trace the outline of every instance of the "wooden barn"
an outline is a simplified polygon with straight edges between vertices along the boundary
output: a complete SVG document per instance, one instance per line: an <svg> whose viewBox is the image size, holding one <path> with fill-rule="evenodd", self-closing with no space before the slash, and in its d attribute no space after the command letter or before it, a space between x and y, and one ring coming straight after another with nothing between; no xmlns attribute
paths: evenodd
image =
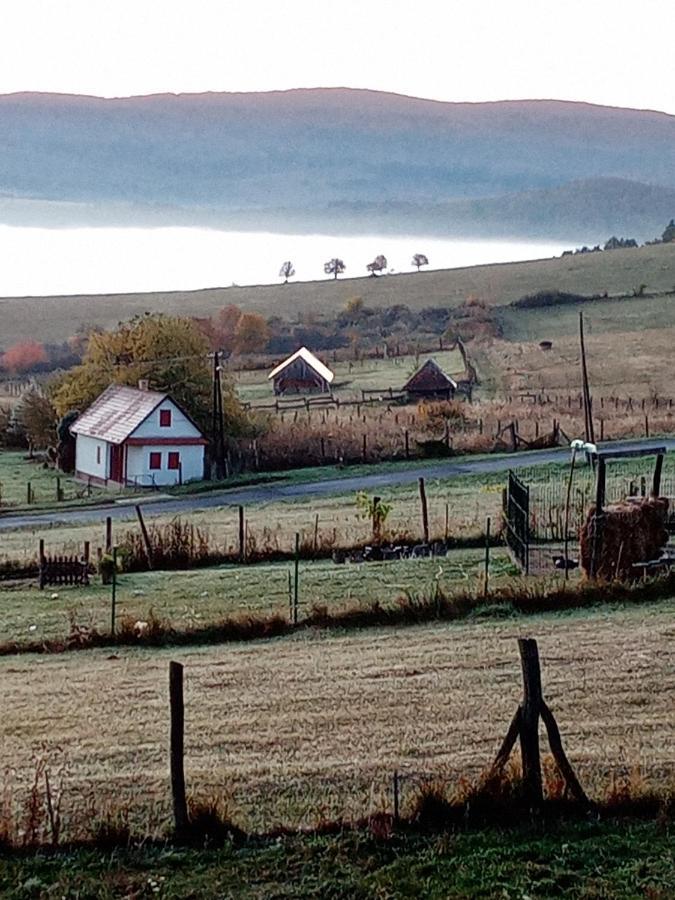
<svg viewBox="0 0 675 900"><path fill-rule="evenodd" d="M267 378L273 382L275 395L281 395L299 393L328 393L334 378L334 373L306 348L302 347L274 369Z"/></svg>
<svg viewBox="0 0 675 900"><path fill-rule="evenodd" d="M452 399L457 389L457 383L441 369L439 365L432 359L428 359L412 376L402 389L407 393L409 400L430 399Z"/></svg>

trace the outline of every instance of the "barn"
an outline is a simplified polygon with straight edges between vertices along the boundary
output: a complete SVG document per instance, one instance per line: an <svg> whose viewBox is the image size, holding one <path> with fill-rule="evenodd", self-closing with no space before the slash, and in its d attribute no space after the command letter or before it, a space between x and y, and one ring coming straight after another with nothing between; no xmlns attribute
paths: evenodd
<svg viewBox="0 0 675 900"><path fill-rule="evenodd" d="M280 395L296 393L328 393L335 374L305 347L302 347L273 370L267 378L273 382L275 395Z"/></svg>
<svg viewBox="0 0 675 900"><path fill-rule="evenodd" d="M434 359L428 359L410 378L403 388L410 400L427 399L452 399L457 389L457 383L441 369Z"/></svg>
<svg viewBox="0 0 675 900"><path fill-rule="evenodd" d="M166 486L204 478L206 440L191 418L165 393L150 391L146 382L139 382L138 388L111 384L69 429L76 439L75 465L77 478L100 484L115 483L143 487Z"/></svg>

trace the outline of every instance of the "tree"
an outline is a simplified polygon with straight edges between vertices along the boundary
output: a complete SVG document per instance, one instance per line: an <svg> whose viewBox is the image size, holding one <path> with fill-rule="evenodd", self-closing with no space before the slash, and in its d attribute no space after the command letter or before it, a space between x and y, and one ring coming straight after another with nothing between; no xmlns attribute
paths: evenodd
<svg viewBox="0 0 675 900"><path fill-rule="evenodd" d="M671 219L668 225L664 231L662 235L662 240L664 243L675 242L675 220Z"/></svg>
<svg viewBox="0 0 675 900"><path fill-rule="evenodd" d="M279 272L279 276L285 278L284 283L288 283L288 279L292 277L296 274L292 261L285 261L282 265Z"/></svg>
<svg viewBox="0 0 675 900"><path fill-rule="evenodd" d="M234 351L236 328L243 314L241 309L235 305L231 304L221 309L209 319L201 319L195 320L200 330L209 343L209 349L223 351L229 354Z"/></svg>
<svg viewBox="0 0 675 900"><path fill-rule="evenodd" d="M346 270L346 266L342 260L338 258L333 258L324 264L324 272L327 274L332 274L335 279Z"/></svg>
<svg viewBox="0 0 675 900"><path fill-rule="evenodd" d="M6 370L12 374L18 374L27 372L39 365L47 362L47 355L43 344L33 341L28 341L12 345L0 358L0 365Z"/></svg>
<svg viewBox="0 0 675 900"><path fill-rule="evenodd" d="M237 324L234 337L234 348L236 353L254 353L264 351L270 339L270 330L265 320L261 315L253 313L243 313Z"/></svg>
<svg viewBox="0 0 675 900"><path fill-rule="evenodd" d="M373 261L366 266L367 270L372 275L370 276L376 277L378 273L384 271L387 267L387 258L383 255L378 255Z"/></svg>
<svg viewBox="0 0 675 900"><path fill-rule="evenodd" d="M418 272L420 271L420 267L430 264L427 256L421 253L417 253L413 255L411 264L416 267Z"/></svg>
<svg viewBox="0 0 675 900"><path fill-rule="evenodd" d="M91 335L82 363L65 374L56 385L52 397L57 414L62 416L69 410L83 411L112 383L134 386L142 379L149 380L151 390L169 393L192 417L206 433L210 428L212 405L212 374L207 341L194 321L185 317L173 317L160 314L145 314L120 325L115 331ZM225 381L223 391L228 394L228 402L223 404L231 411L231 419L225 423L227 434L240 434L248 426L248 419L238 401L231 385Z"/></svg>
<svg viewBox="0 0 675 900"><path fill-rule="evenodd" d="M55 408L48 396L33 388L22 395L14 410L14 414L18 425L25 435L30 446L37 449L45 449L55 444L56 440L56 429L58 418Z"/></svg>

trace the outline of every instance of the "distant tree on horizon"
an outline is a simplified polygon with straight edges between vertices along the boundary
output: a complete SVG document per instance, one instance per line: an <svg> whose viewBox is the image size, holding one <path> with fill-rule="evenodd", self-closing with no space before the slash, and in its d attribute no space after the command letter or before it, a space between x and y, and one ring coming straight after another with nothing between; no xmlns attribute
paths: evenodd
<svg viewBox="0 0 675 900"><path fill-rule="evenodd" d="M327 274L332 275L337 280L338 275L343 273L346 269L345 263L340 258L333 258L324 264L324 272Z"/></svg>
<svg viewBox="0 0 675 900"><path fill-rule="evenodd" d="M378 273L384 271L387 267L387 260L384 255L380 254L370 263L365 267L372 277L376 277Z"/></svg>
<svg viewBox="0 0 675 900"><path fill-rule="evenodd" d="M675 241L675 220L671 219L668 225L665 229L663 233L661 238L664 243L667 243Z"/></svg>
<svg viewBox="0 0 675 900"><path fill-rule="evenodd" d="M296 274L292 261L284 261L281 267L279 272L279 276L284 278L284 284L288 283L288 279L292 277Z"/></svg>
<svg viewBox="0 0 675 900"><path fill-rule="evenodd" d="M417 253L413 255L412 261L412 265L417 267L417 271L419 272L421 266L428 265L429 263L427 256L421 253Z"/></svg>

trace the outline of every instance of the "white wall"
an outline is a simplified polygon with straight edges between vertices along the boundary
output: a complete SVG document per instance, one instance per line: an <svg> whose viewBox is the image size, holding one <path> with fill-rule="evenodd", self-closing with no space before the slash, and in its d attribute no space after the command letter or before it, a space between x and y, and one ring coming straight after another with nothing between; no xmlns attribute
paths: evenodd
<svg viewBox="0 0 675 900"><path fill-rule="evenodd" d="M78 434L76 438L76 457L75 466L77 472L106 480L109 476L109 446L105 441L95 438ZM97 464L97 447L100 448L100 456L101 462Z"/></svg>
<svg viewBox="0 0 675 900"><path fill-rule="evenodd" d="M179 470L168 469L168 452L179 452L182 465L182 474L183 482L195 480L202 480L204 476L204 445L162 445L128 446L126 450L127 454L127 482L133 483L135 477L139 486L148 487L152 485L154 475L154 484L161 485L173 485L179 483ZM151 470L149 464L151 452L161 453L161 470Z"/></svg>
<svg viewBox="0 0 675 900"><path fill-rule="evenodd" d="M171 400L167 399L129 435L134 438L147 437L159 437L163 438L176 437L201 437L200 432L192 423L178 408ZM164 409L170 409L172 414L172 422L170 427L160 426L160 412Z"/></svg>

